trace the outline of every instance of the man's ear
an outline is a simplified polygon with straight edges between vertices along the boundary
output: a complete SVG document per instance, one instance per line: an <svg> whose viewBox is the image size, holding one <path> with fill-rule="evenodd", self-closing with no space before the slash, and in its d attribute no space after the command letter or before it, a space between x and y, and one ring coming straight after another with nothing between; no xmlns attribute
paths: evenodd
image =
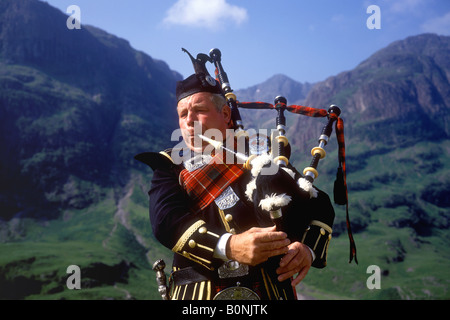
<svg viewBox="0 0 450 320"><path fill-rule="evenodd" d="M230 107L226 104L224 104L224 106L222 108L222 113L226 122L226 123L230 123L231 119L231 111Z"/></svg>

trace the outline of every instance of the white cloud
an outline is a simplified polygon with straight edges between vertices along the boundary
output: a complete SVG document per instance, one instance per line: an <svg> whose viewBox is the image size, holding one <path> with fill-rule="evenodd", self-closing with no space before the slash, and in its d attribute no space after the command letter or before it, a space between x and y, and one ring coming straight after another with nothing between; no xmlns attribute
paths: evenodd
<svg viewBox="0 0 450 320"><path fill-rule="evenodd" d="M421 27L424 32L428 32L435 33L442 35L449 35L450 33L450 12L448 12L444 15L433 19L431 19L422 24Z"/></svg>
<svg viewBox="0 0 450 320"><path fill-rule="evenodd" d="M248 17L246 9L230 4L225 0L178 0L167 12L164 23L168 24L189 26L200 27L204 27L210 29L217 29L230 24L240 24L245 21Z"/></svg>

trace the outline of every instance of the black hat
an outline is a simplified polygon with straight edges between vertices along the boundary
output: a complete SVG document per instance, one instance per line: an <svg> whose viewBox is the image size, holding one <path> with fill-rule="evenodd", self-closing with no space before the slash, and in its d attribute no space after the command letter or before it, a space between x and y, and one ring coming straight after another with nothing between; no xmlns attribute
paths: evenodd
<svg viewBox="0 0 450 320"><path fill-rule="evenodd" d="M205 66L206 62L211 61L208 55L202 54L198 54L196 60L185 48L181 49L188 54L194 66L195 74L193 74L187 78L181 81L178 81L176 87L176 97L178 102L182 99L195 93L202 92L207 92L219 94L223 94L221 87L218 81L211 77L208 71Z"/></svg>
<svg viewBox="0 0 450 320"><path fill-rule="evenodd" d="M193 74L182 81L177 81L176 92L177 103L182 99L195 93L202 92L207 92L219 94L223 94L221 88L218 82L209 75L205 75L203 79L201 79L201 75Z"/></svg>

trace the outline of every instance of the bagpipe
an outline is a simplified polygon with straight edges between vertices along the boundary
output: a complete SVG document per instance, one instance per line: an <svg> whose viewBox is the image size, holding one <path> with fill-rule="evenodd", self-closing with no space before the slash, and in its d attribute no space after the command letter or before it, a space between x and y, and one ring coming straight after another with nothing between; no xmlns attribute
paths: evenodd
<svg viewBox="0 0 450 320"><path fill-rule="evenodd" d="M296 212L292 213L288 211L297 211L305 200L317 196L317 191L313 185L314 181L318 176L318 166L320 161L326 157L325 147L329 141L334 127L337 139L339 164L334 185L334 203L346 206L346 220L348 235L350 243L350 262L354 259L357 264L356 247L352 234L348 209L348 195L346 177L344 127L344 121L340 118L341 110L337 105L331 105L328 110L298 105L288 105L285 97L277 96L272 104L265 102L239 102L230 85L227 73L223 70L221 50L215 48L209 51L209 56L200 52L195 59L185 48L181 49L188 54L194 66L196 74L209 75L206 65L207 61L215 66L215 78L221 86L226 102L231 110L232 124L236 139L243 142L245 146L242 153L228 148L220 141L216 141L202 135L198 137L208 142L216 148L232 154L244 163L244 168L251 171L253 179L247 186L246 194L248 199L254 203L256 210L268 214L279 231L285 228L283 221L288 214L300 214ZM285 111L306 116L327 119L318 140L318 145L311 149L312 159L310 165L303 170L303 175L298 174L289 163L291 148L287 136ZM276 128L269 137L257 133L250 138L244 127L239 108L246 109L268 109L276 111ZM285 210L289 207L294 210Z"/></svg>

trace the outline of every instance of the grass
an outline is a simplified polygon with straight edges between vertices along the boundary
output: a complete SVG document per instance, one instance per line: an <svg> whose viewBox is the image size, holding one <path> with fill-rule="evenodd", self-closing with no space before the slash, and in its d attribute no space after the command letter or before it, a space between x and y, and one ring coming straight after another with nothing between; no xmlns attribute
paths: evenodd
<svg viewBox="0 0 450 320"><path fill-rule="evenodd" d="M325 269L311 269L307 277L297 291L302 293L302 286L305 286L305 294L316 299L389 299L450 299L450 294L448 290L450 273L447 268L449 256L447 247L439 246L443 241L438 237L429 238L427 243L418 243L411 230L387 229L379 225L373 225L366 231L355 236L358 250L358 266L353 262L348 264L348 242L345 234L334 240L329 248L328 265ZM368 289L366 283L371 273L367 273L367 268L372 265L380 266L381 272L381 289Z"/></svg>

